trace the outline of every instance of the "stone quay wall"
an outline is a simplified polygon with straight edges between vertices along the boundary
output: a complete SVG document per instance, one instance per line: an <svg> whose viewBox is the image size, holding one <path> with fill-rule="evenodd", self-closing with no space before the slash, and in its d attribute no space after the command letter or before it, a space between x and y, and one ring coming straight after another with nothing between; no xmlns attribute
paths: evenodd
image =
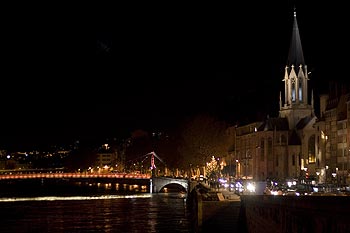
<svg viewBox="0 0 350 233"><path fill-rule="evenodd" d="M350 233L350 196L281 196L259 195L241 195L242 213L245 217L248 233L295 233L299 232L318 233L326 233L330 232L345 233Z"/></svg>
<svg viewBox="0 0 350 233"><path fill-rule="evenodd" d="M227 196L223 196L221 192L217 192L208 190L194 189L191 193L189 197L189 202L192 215L192 223L194 232L206 233L205 232L235 232L246 233L244 220L244 216L241 215L241 203L239 199L234 199Z"/></svg>

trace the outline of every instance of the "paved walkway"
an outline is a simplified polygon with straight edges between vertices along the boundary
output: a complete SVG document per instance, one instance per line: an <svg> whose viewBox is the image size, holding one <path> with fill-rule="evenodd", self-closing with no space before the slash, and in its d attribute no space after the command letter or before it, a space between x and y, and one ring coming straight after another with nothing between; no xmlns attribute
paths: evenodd
<svg viewBox="0 0 350 233"><path fill-rule="evenodd" d="M240 196L231 191L230 191L226 189L220 188L218 189L212 188L211 189L209 185L203 182L200 184L214 192L221 193L224 199L227 200L236 201L240 201ZM220 194L218 195L220 196ZM218 198L220 199L220 197Z"/></svg>
<svg viewBox="0 0 350 233"><path fill-rule="evenodd" d="M203 205L203 211L206 211L203 214L203 224L199 232L204 233L208 232L224 233L233 232L246 233L246 226L245 219L241 212L241 203L240 196L236 194L225 189L216 189L210 188L208 184L202 183L200 184L212 191L210 192L216 192L219 199L219 201L210 201Z"/></svg>

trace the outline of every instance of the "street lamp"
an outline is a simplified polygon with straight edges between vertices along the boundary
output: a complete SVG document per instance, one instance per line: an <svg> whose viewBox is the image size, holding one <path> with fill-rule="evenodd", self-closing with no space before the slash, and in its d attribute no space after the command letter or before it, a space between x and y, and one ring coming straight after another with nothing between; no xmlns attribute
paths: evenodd
<svg viewBox="0 0 350 233"><path fill-rule="evenodd" d="M339 170L337 166L336 168L336 173L335 171L337 178L336 180L335 178L335 181L337 185L338 187L339 185L339 176L337 176L338 174L338 170Z"/></svg>
<svg viewBox="0 0 350 233"><path fill-rule="evenodd" d="M302 170L303 172L302 181L303 183L307 183L306 180L307 176L307 172L308 168L306 167L305 166Z"/></svg>
<svg viewBox="0 0 350 233"><path fill-rule="evenodd" d="M330 177L329 172L329 166L327 165L325 166L326 172L326 185L329 181L329 177L330 179L329 175Z"/></svg>
<svg viewBox="0 0 350 233"><path fill-rule="evenodd" d="M236 172L235 176L237 180L238 178L238 167L239 163L237 151L238 146L237 145L237 131L238 125L235 125L234 128L234 154L235 152L234 156L236 160Z"/></svg>
<svg viewBox="0 0 350 233"><path fill-rule="evenodd" d="M336 179L337 173L335 172L332 173L333 181L332 183L335 185L336 183Z"/></svg>
<svg viewBox="0 0 350 233"><path fill-rule="evenodd" d="M319 178L320 174L320 171L316 171L317 181L318 184L320 181L320 176Z"/></svg>
<svg viewBox="0 0 350 233"><path fill-rule="evenodd" d="M321 131L321 137L323 140L323 147L322 160L325 162L329 161L329 155L326 153L330 151L327 150L327 145L329 137L323 132L325 131ZM321 176L322 180L327 184L330 180L331 179L331 175L329 170L329 166L327 165L325 165L325 181L323 176ZM321 160L321 167L324 164Z"/></svg>

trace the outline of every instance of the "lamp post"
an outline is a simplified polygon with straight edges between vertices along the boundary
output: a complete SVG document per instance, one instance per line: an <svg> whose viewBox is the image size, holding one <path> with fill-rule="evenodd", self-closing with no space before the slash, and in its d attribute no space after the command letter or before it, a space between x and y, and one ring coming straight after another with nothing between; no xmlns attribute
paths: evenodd
<svg viewBox="0 0 350 233"><path fill-rule="evenodd" d="M237 155L237 125L235 125L234 128L234 137L235 135L234 142L235 140L234 145L234 151L235 155L233 156L235 156L236 166L235 171L236 169L235 176L236 181L238 178L238 167L239 161Z"/></svg>
<svg viewBox="0 0 350 233"><path fill-rule="evenodd" d="M337 186L338 188L339 186L339 182L340 176L338 174L338 170L339 170L337 166L336 168L336 173L335 171L336 177L335 181Z"/></svg>
<svg viewBox="0 0 350 233"><path fill-rule="evenodd" d="M345 158L346 144L344 140L344 136L343 138L342 147L342 170L341 183L342 185L345 184L345 178L346 180L345 171Z"/></svg>
<svg viewBox="0 0 350 233"><path fill-rule="evenodd" d="M307 175L307 169L309 168L305 167L303 169L304 173L303 171L304 174L303 179L304 183L307 183L307 177L308 173Z"/></svg>
<svg viewBox="0 0 350 233"><path fill-rule="evenodd" d="M317 185L320 181L320 176L319 178L320 172L318 171L316 171L317 179Z"/></svg>
<svg viewBox="0 0 350 233"><path fill-rule="evenodd" d="M329 182L329 175L330 177L329 172L329 166L327 165L325 166L326 176L326 182L325 180L326 186Z"/></svg>
<svg viewBox="0 0 350 233"><path fill-rule="evenodd" d="M322 155L323 153L322 159L323 161L327 161L328 156L327 155L327 149L328 137L322 130L321 132L321 137L323 140L323 151ZM324 182L327 184L329 182L330 178L329 170L327 169L329 169L328 165L325 165L325 177ZM321 167L322 165L324 163L321 163Z"/></svg>
<svg viewBox="0 0 350 233"><path fill-rule="evenodd" d="M332 172L332 180L333 180L332 184L335 185L336 183L336 179L337 173L336 172Z"/></svg>

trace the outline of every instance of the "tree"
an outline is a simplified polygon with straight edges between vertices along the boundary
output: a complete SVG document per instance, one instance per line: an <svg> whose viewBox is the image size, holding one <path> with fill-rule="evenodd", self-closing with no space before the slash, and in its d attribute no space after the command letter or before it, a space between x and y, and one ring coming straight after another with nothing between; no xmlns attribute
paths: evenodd
<svg viewBox="0 0 350 233"><path fill-rule="evenodd" d="M217 158L221 158L227 154L229 147L230 143L228 135L226 133L226 123L208 115L197 115L188 120L184 125L182 133L182 141L178 151L182 154L184 165L195 167L204 167L207 162L211 161L212 156Z"/></svg>
<svg viewBox="0 0 350 233"><path fill-rule="evenodd" d="M212 156L211 161L207 163L206 168L207 176L210 177L217 177L220 171L220 167L218 163L217 162L217 161L214 156Z"/></svg>

